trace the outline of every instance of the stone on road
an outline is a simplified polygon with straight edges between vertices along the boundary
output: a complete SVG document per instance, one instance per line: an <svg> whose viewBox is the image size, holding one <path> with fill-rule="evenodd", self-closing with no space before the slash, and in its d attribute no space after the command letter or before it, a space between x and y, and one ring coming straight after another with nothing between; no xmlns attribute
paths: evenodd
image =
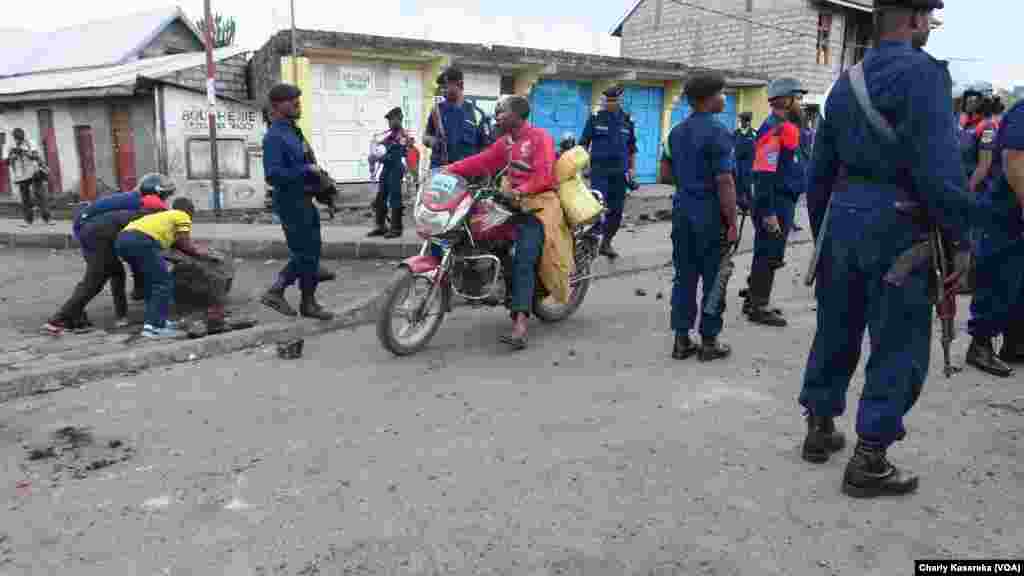
<svg viewBox="0 0 1024 576"><path fill-rule="evenodd" d="M809 293L798 281L811 249L798 246L778 278L775 301L792 322L787 330L764 328L739 319L737 291L743 282L733 281L723 339L734 345L734 357L718 364L671 360L667 302L655 296L670 291L671 270L597 282L577 315L560 325L533 325L529 349L513 354L497 341L509 322L503 311L459 308L447 319L431 346L419 355L398 360L379 347L372 326L306 341L304 359L282 362L271 347L102 382L0 406L0 485L7 491L0 534L0 573L149 574L513 574L660 575L664 574L891 575L912 573L915 558L1021 556L1024 471L1019 458L1024 422L1020 408L1020 380L997 381L970 371L951 381L937 376L937 357L921 402L909 418L909 438L893 450L893 459L924 474L920 493L901 499L858 501L841 496L839 487L849 448L824 465L808 465L798 456L804 428L796 398L815 320ZM27 453L66 426L89 430L94 439L119 439L131 458L72 478L54 472L50 458L30 460ZM750 257L740 257L736 278L744 279ZM852 409L863 378L859 374L850 392ZM838 424L850 435L853 411Z"/></svg>

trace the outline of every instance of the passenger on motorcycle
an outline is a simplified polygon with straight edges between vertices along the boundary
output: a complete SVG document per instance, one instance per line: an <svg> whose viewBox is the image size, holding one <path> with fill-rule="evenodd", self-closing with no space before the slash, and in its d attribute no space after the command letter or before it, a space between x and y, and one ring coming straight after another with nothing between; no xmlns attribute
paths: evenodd
<svg viewBox="0 0 1024 576"><path fill-rule="evenodd" d="M516 204L531 196L553 191L557 187L554 172L555 147L552 137L544 130L527 123L530 111L529 101L521 96L510 96L502 101L496 112L497 120L504 137L480 153L445 167L445 171L465 178L494 173L507 165L524 163L531 168L527 171L511 166L502 183L502 189L510 193ZM545 226L532 212L515 216L518 220L518 233L512 267L511 306L513 330L501 340L516 350L525 348L527 341L527 326L537 282L537 264L545 244Z"/></svg>

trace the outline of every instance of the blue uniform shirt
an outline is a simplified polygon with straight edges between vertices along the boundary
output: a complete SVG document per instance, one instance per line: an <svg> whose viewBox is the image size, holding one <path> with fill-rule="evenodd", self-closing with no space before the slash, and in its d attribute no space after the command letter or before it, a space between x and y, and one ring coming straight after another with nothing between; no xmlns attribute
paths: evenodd
<svg viewBox="0 0 1024 576"><path fill-rule="evenodd" d="M631 118L620 109L614 113L607 110L602 110L595 114L591 115L586 124L579 143L585 148L590 147L592 166L597 169L616 170L626 171L630 157L637 152L635 128Z"/></svg>
<svg viewBox="0 0 1024 576"><path fill-rule="evenodd" d="M816 235L841 166L845 165L851 175L888 185L903 187L916 200L924 203L930 216L956 240L961 240L972 223L983 225L983 215L966 193L966 180L961 164L953 123L950 76L946 66L923 51L914 49L910 43L886 41L867 53L862 64L871 101L897 132L897 143L889 142L872 127L857 103L848 78L843 78L835 84L826 102L826 113L818 128L815 140L813 170L807 197L811 223Z"/></svg>
<svg viewBox="0 0 1024 576"><path fill-rule="evenodd" d="M990 180L990 185L981 193L981 204L997 209L1009 207L1004 224L1005 234L997 231L987 236L993 239L998 237L1010 242L1021 238L1024 233L1024 222L1017 198L1007 179L1002 155L1006 150L1024 151L1024 101L1018 103L1004 116L995 140Z"/></svg>
<svg viewBox="0 0 1024 576"><path fill-rule="evenodd" d="M718 192L716 177L724 173L731 173L735 168L733 139L727 128L710 113L695 113L673 128L665 142L663 157L670 162L677 189L672 201L674 209L692 210L693 215L704 214L703 208L709 200L714 200L713 207L718 209Z"/></svg>
<svg viewBox="0 0 1024 576"><path fill-rule="evenodd" d="M263 140L263 156L265 179L272 185L274 192L272 198L276 210L283 218L286 211L305 205L305 183L306 173L305 150L303 142L293 124L289 120L279 119L272 123Z"/></svg>
<svg viewBox="0 0 1024 576"><path fill-rule="evenodd" d="M141 194L137 191L131 191L112 194L101 198L90 204L81 212L80 218L84 221L89 219L99 214L114 211L124 210L137 211L141 209Z"/></svg>
<svg viewBox="0 0 1024 576"><path fill-rule="evenodd" d="M471 102L464 101L461 106L444 101L437 106L446 136L447 159L442 158L439 144L435 144L431 156L431 167L435 168L462 160L478 153L489 145L487 116ZM438 137L438 131L435 120L435 114L431 111L426 130L426 136Z"/></svg>

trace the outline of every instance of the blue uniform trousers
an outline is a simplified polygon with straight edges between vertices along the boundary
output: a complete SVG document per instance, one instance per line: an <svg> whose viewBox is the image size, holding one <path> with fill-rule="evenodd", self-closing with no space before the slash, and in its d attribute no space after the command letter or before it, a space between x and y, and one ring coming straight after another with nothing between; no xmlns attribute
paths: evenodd
<svg viewBox="0 0 1024 576"><path fill-rule="evenodd" d="M971 304L971 317L968 323L968 330L971 335L978 338L992 338L1007 332L1012 323L1021 321L1022 304L1021 293L1024 286L1024 241L1002 242L996 247L986 235L979 237L976 264L976 285Z"/></svg>
<svg viewBox="0 0 1024 576"><path fill-rule="evenodd" d="M795 202L791 197L784 194L777 194L774 199L774 209L770 211L756 208L753 213L755 238L750 281L750 301L753 306L763 306L769 303L773 284L775 271L783 265L788 236L792 228L795 211ZM781 229L781 234L775 234L767 230L764 225L764 219L772 215L777 215Z"/></svg>
<svg viewBox="0 0 1024 576"><path fill-rule="evenodd" d="M870 353L866 366L866 378L859 406L856 431L863 440L887 446L904 436L903 418L919 397L928 371L932 328L932 307L929 297L929 272L926 267L912 272L903 285L897 288L882 280L897 256L928 232L912 223L910 217L893 209L895 192L878 185L851 185L848 190L834 193L830 221L823 224L827 228L817 275L817 329L805 373L799 402L814 415L824 417L839 416L845 412L847 388L859 361L865 329L869 332Z"/></svg>
<svg viewBox="0 0 1024 576"><path fill-rule="evenodd" d="M694 327L698 315L697 296L698 279L704 287L701 304L701 319L699 331L703 338L717 338L723 327L722 313L725 306L720 306L717 314L707 314L707 301L711 291L710 287L717 283L721 262L720 217L715 210L693 211L677 205L673 210L673 220L672 233L674 274L671 307L671 328L676 334L685 335Z"/></svg>
<svg viewBox="0 0 1024 576"><path fill-rule="evenodd" d="M173 278L162 255L159 242L145 233L130 230L119 233L115 247L117 255L143 273L145 302L144 323L159 328L165 327L173 297Z"/></svg>
<svg viewBox="0 0 1024 576"><path fill-rule="evenodd" d="M404 171L399 167L382 170L380 177L377 201L381 203L380 208L388 208L393 210L402 207L402 186L404 175Z"/></svg>
<svg viewBox="0 0 1024 576"><path fill-rule="evenodd" d="M516 241L512 264L511 299L511 311L529 314L532 309L532 304L536 289L537 273L537 263L543 248L545 237L543 225L534 215L524 215L518 226L518 237Z"/></svg>
<svg viewBox="0 0 1024 576"><path fill-rule="evenodd" d="M599 167L593 167L590 179L592 188L601 192L604 196L607 207L607 212L605 216L603 233L605 238L612 239L620 228L623 216L626 194L626 174L621 168L610 170Z"/></svg>
<svg viewBox="0 0 1024 576"><path fill-rule="evenodd" d="M287 206L275 203L275 210L279 215L289 251L289 262L281 272L276 287L282 289L293 284L298 279L300 289L303 293L315 291L317 285L322 243L320 225L320 213L309 199L299 206Z"/></svg>

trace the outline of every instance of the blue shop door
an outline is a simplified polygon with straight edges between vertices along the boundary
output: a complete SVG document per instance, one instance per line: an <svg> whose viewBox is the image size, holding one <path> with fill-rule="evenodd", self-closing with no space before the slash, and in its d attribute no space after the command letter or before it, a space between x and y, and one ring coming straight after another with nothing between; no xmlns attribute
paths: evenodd
<svg viewBox="0 0 1024 576"><path fill-rule="evenodd" d="M736 111L736 94L726 94L725 110L720 114L715 117L732 132L736 129L737 116ZM671 123L673 127L684 120L690 115L691 111L688 101L684 94L675 104L672 111L671 119Z"/></svg>
<svg viewBox="0 0 1024 576"><path fill-rule="evenodd" d="M636 158L637 181L642 184L656 184L661 144L661 120L664 89L659 87L629 86L625 89L624 108L631 116L635 125L638 152Z"/></svg>
<svg viewBox="0 0 1024 576"><path fill-rule="evenodd" d="M557 153L558 143L565 133L570 133L578 140L582 134L587 119L591 111L591 85L561 80L540 80L531 91L530 100L531 112L529 121L536 126L547 130L554 140Z"/></svg>

